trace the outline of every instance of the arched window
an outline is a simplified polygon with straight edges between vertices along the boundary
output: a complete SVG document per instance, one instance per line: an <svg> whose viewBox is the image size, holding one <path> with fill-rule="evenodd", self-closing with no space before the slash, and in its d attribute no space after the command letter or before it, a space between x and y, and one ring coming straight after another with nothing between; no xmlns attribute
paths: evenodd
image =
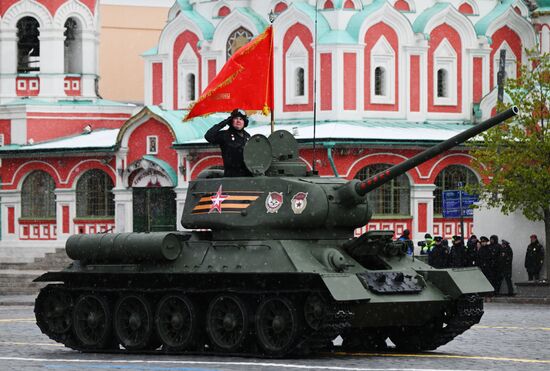
<svg viewBox="0 0 550 371"><path fill-rule="evenodd" d="M46 218L50 219L55 218L56 214L55 192L55 183L52 177L44 171L35 171L27 176L22 185L21 196L22 208L21 215L25 218Z"/></svg>
<svg viewBox="0 0 550 371"><path fill-rule="evenodd" d="M375 95L380 96L385 96L386 94L385 89L386 85L385 80L386 76L385 75L385 71L383 67L376 67L375 70Z"/></svg>
<svg viewBox="0 0 550 371"><path fill-rule="evenodd" d="M65 28L64 37L65 35L64 48L65 53L64 58L65 74L72 74L81 73L82 59L82 46L81 31L77 20L73 18L68 18L64 26Z"/></svg>
<svg viewBox="0 0 550 371"><path fill-rule="evenodd" d="M459 190L459 182L463 185L478 184L478 179L472 171L466 167L461 165L450 165L441 171L436 178L435 182L436 188L434 192L435 199L434 200L434 214L442 214L442 192L448 190Z"/></svg>
<svg viewBox="0 0 550 371"><path fill-rule="evenodd" d="M437 97L442 98L448 97L448 74L446 70L444 69L439 69L437 72Z"/></svg>
<svg viewBox="0 0 550 371"><path fill-rule="evenodd" d="M17 72L20 73L36 72L40 71L40 63L39 65L40 58L39 23L35 18L28 16L21 19L17 22Z"/></svg>
<svg viewBox="0 0 550 371"><path fill-rule="evenodd" d="M304 68L300 67L295 70L295 92L296 96L304 96L305 94L305 79L304 81L305 76L304 72Z"/></svg>
<svg viewBox="0 0 550 371"><path fill-rule="evenodd" d="M373 191L368 194L368 201L375 215L397 215L410 216L410 184L407 175L403 174ZM356 179L364 180L389 168L392 165L384 164L376 164L364 167L355 176Z"/></svg>
<svg viewBox="0 0 550 371"><path fill-rule="evenodd" d="M226 56L228 60L236 51L249 42L253 38L253 34L244 27L240 27L232 33L230 35L227 41L226 46Z"/></svg>
<svg viewBox="0 0 550 371"><path fill-rule="evenodd" d="M76 186L76 195L77 217L110 217L114 216L114 194L112 193L113 183L110 176L101 170L94 169L86 172L79 179Z"/></svg>
<svg viewBox="0 0 550 371"><path fill-rule="evenodd" d="M324 4L323 9L334 9L334 5L332 1L331 0L327 0Z"/></svg>
<svg viewBox="0 0 550 371"><path fill-rule="evenodd" d="M196 79L195 74L191 73L189 73L186 77L186 89L187 87L186 97L187 101L194 101L196 96Z"/></svg>

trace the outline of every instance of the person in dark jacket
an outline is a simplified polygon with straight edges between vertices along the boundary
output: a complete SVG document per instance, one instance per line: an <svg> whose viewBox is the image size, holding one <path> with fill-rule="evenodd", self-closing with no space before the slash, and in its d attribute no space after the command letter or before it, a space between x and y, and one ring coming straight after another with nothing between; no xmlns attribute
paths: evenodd
<svg viewBox="0 0 550 371"><path fill-rule="evenodd" d="M428 262L432 267L437 268L446 268L448 260L448 250L444 246L442 237L438 236L434 237L435 244L429 255Z"/></svg>
<svg viewBox="0 0 550 371"><path fill-rule="evenodd" d="M508 291L507 292L508 296L514 295L513 287L511 278L512 276L512 270L513 252L510 246L509 242L503 239L502 241L500 250L497 261L498 269L499 276L497 282L497 286L495 287L495 291L498 295L500 293L500 289L503 278L506 282Z"/></svg>
<svg viewBox="0 0 550 371"><path fill-rule="evenodd" d="M411 239L410 238L410 231L407 229L406 228L403 232L403 233L398 239L399 241L403 241L406 244L407 248L407 255L413 255L414 251L414 245Z"/></svg>
<svg viewBox="0 0 550 371"><path fill-rule="evenodd" d="M489 239L489 247L491 255L492 268L492 279L491 283L495 289L495 294L499 293L496 289L502 279L502 274L499 270L498 261L498 256L501 250L501 246L498 242L499 240L497 235L491 235Z"/></svg>
<svg viewBox="0 0 550 371"><path fill-rule="evenodd" d="M538 240L537 236L534 234L530 236L531 243L528 245L525 258L525 263L524 265L527 271L528 275L529 281L535 280L539 280L540 276L540 270L542 267L544 259L544 251L543 247Z"/></svg>
<svg viewBox="0 0 550 371"><path fill-rule="evenodd" d="M464 244L462 238L456 235L452 237L452 248L450 254L450 267L457 268L466 266L466 252Z"/></svg>
<svg viewBox="0 0 550 371"><path fill-rule="evenodd" d="M215 125L207 131L204 137L209 143L218 144L221 150L224 166L224 177L231 177L251 176L250 172L246 167L244 163L243 154L244 147L249 139L251 135L244 130L248 125L249 120L245 112L240 109L234 109L228 118ZM222 130L226 125L230 127L226 130Z"/></svg>
<svg viewBox="0 0 550 371"><path fill-rule="evenodd" d="M478 240L476 235L471 235L467 242L466 249L466 266L474 266L476 265L477 247Z"/></svg>
<svg viewBox="0 0 550 371"><path fill-rule="evenodd" d="M492 285L494 282L494 277L493 279L494 271L493 267L494 265L493 260L494 258L489 247L489 240L486 236L481 236L480 239L481 246L477 253L477 257L476 264L478 266Z"/></svg>

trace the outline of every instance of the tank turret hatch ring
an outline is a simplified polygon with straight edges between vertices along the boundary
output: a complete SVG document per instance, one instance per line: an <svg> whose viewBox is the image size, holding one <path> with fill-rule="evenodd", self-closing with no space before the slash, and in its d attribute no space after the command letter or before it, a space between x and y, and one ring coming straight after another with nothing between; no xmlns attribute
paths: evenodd
<svg viewBox="0 0 550 371"><path fill-rule="evenodd" d="M273 158L278 161L293 160L298 160L298 143L294 137L291 133L285 130L278 130L269 135L269 141L273 150Z"/></svg>
<svg viewBox="0 0 550 371"><path fill-rule="evenodd" d="M273 156L272 155L272 146L268 138L260 134L256 134L250 138L244 148L243 156L245 165L250 172L255 176L264 175L265 171L271 166Z"/></svg>

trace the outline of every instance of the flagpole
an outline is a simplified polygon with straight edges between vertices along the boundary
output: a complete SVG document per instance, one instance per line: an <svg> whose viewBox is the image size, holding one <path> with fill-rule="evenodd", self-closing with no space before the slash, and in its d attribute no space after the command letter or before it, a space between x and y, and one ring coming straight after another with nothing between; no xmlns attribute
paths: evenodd
<svg viewBox="0 0 550 371"><path fill-rule="evenodd" d="M318 6L318 0L316 0L315 5L314 35L314 60L313 71L314 73L313 88L313 137L312 172L315 176L316 170L316 128L317 94L317 28Z"/></svg>
<svg viewBox="0 0 550 371"><path fill-rule="evenodd" d="M268 15L269 20L271 24L271 34L270 57L270 67L269 78L271 79L270 83L267 88L271 87L272 91L272 105L274 106L274 101L275 99L273 95L274 83L274 63L273 59L274 59L273 43L274 31L273 24L276 18L276 14L274 13L272 8ZM270 107L270 124L271 132L272 134L275 130L274 108L275 107Z"/></svg>

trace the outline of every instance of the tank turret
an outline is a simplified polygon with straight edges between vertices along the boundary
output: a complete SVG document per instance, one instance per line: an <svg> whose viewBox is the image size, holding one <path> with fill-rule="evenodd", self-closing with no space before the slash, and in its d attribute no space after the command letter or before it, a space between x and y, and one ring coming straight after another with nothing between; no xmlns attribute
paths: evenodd
<svg viewBox="0 0 550 371"><path fill-rule="evenodd" d="M517 108L513 107L448 139L416 155L409 159L363 181L313 176L307 173L306 165L299 159L297 142L291 134L285 131L276 131L267 138L262 135L254 135L244 149L245 164L254 175L250 178L233 178L201 179L191 182L182 218L182 225L189 229L212 229L215 239L295 238L302 239L335 239L351 236L353 229L367 224L373 215L367 201L368 193L407 171L517 114Z"/></svg>

